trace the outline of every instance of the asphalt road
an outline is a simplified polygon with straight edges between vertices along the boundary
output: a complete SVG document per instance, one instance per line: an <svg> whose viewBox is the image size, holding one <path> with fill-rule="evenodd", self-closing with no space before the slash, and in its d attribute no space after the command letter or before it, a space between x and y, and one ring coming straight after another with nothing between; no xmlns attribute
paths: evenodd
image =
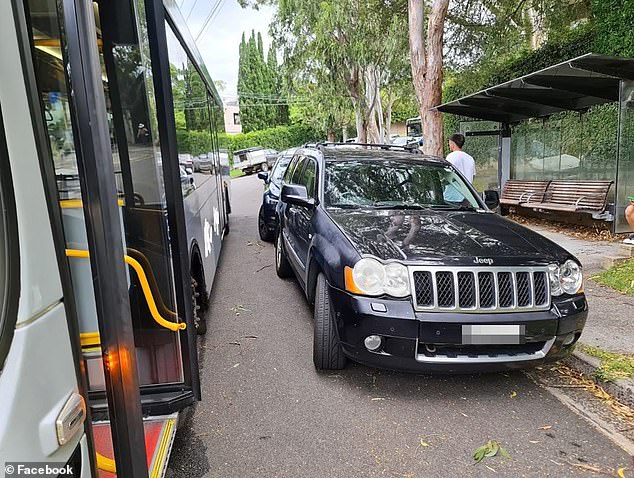
<svg viewBox="0 0 634 478"><path fill-rule="evenodd" d="M259 242L256 221L263 183L254 176L233 180L231 232L225 239L219 271L215 280L208 320L208 333L201 344L201 374L203 399L184 420L174 443L168 477L454 477L615 476L620 466L632 471L632 458L603 434L522 373L458 376L427 376L381 371L354 364L337 373L316 373L312 361L312 311L294 280L280 280L275 274L273 245ZM473 451L490 440L496 440L510 453L510 459L496 456L474 465Z"/></svg>

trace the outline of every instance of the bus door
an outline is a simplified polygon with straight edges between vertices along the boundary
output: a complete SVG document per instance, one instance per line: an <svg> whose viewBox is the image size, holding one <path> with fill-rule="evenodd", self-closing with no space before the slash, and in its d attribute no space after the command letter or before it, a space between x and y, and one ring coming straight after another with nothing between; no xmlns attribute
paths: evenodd
<svg viewBox="0 0 634 478"><path fill-rule="evenodd" d="M154 476L163 475L177 419L175 413L200 397L191 283L178 158L169 151L175 146L160 111L167 106L160 92L169 87L169 71L161 70L155 56L165 47L164 18L162 6L142 0L112 0L93 2L78 0L13 0L24 9L23 25L30 45L27 69L32 69L49 165L48 178L57 192L55 203L63 223L63 244L57 244L67 258L81 337L82 367L87 373L87 406L93 418L92 431L98 465L105 477L120 465L135 471L130 476L143 476L139 463ZM125 300L115 295L120 287L125 291ZM120 276L111 272L121 263Z"/></svg>
<svg viewBox="0 0 634 478"><path fill-rule="evenodd" d="M64 300L64 289L54 245L54 234L48 212L23 74L20 67L20 51L11 2L0 2L0 56L7 67L0 69L0 463L7 476L25 474L18 467L25 462L34 462L70 466L77 477L91 477L90 440L84 429L86 417L85 392L77 365L79 361L79 342L71 308Z"/></svg>

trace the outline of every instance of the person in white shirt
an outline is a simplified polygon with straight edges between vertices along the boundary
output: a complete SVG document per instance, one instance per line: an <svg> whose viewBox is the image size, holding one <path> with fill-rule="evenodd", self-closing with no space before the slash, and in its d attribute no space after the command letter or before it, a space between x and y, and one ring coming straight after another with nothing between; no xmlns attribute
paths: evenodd
<svg viewBox="0 0 634 478"><path fill-rule="evenodd" d="M461 150L465 142L465 136L457 133L451 136L448 142L451 152L447 155L446 160L452 164L455 168L459 170L466 179L472 184L476 171L474 158L468 154Z"/></svg>

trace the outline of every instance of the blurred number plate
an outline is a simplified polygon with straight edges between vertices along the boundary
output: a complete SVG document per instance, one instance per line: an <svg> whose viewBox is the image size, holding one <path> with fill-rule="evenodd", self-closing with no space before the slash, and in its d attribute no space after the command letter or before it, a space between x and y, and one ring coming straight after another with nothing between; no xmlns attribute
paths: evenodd
<svg viewBox="0 0 634 478"><path fill-rule="evenodd" d="M462 325L462 343L466 345L506 344L520 344L524 343L525 329L525 325L486 325L475 324L471 325Z"/></svg>

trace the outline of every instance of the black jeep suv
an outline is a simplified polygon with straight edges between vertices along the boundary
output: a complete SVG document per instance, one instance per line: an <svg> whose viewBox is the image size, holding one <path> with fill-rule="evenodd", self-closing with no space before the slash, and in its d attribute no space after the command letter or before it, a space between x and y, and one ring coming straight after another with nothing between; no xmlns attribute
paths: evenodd
<svg viewBox="0 0 634 478"><path fill-rule="evenodd" d="M577 259L553 242L532 231L493 213L456 169L444 160L393 147L346 146L325 144L297 150L283 178L277 213L279 224L276 239L276 267L279 277L296 276L310 302L314 304L314 363L317 369L341 369L348 358L373 366L401 370L431 372L473 372L525 367L563 358L570 353L585 324L588 307L583 293L581 268ZM496 206L496 193L489 193L490 207Z"/></svg>

